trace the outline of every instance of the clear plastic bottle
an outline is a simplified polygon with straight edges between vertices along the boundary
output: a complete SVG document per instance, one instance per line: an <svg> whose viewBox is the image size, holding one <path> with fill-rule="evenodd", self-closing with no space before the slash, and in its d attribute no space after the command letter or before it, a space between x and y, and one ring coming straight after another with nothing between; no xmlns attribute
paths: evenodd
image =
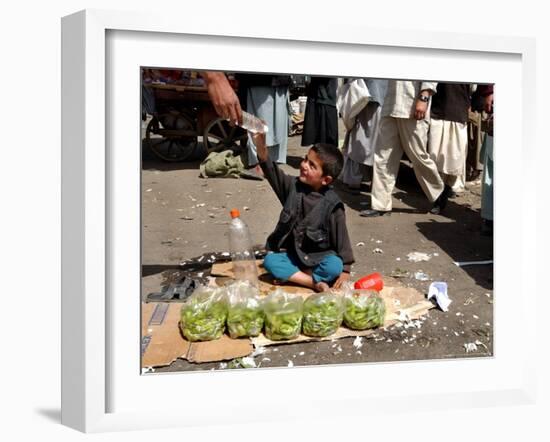
<svg viewBox="0 0 550 442"><path fill-rule="evenodd" d="M258 273L255 259L255 255L252 246L250 234L247 226L240 217L240 213L238 209L232 209L230 213L232 220L229 229L229 236L230 250L233 267L233 272L236 280L247 281L254 286L258 286Z"/></svg>
<svg viewBox="0 0 550 442"><path fill-rule="evenodd" d="M259 118L247 112L242 111L242 122L239 126L248 131L252 133L268 133L268 126L262 122Z"/></svg>

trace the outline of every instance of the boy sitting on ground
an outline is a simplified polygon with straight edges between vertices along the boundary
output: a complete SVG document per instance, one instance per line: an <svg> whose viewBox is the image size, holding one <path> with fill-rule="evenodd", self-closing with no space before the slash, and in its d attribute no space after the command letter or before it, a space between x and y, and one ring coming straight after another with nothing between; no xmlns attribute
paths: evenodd
<svg viewBox="0 0 550 442"><path fill-rule="evenodd" d="M278 223L273 233L268 237L266 247L268 253L264 260L264 268L280 281L288 281L320 291L328 290L332 283L334 288L339 288L350 276L350 269L354 259L346 224L344 206L330 184L339 176L343 166L343 155L337 147L326 144L314 144L300 164L300 176L294 177L286 174L270 159L265 142L265 134L255 134L253 138L256 146L259 162L264 174L283 206Z"/></svg>

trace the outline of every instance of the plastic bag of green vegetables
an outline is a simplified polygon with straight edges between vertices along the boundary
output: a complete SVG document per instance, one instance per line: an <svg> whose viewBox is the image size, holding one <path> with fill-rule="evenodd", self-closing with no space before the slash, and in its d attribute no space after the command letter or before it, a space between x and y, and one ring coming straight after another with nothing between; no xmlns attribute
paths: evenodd
<svg viewBox="0 0 550 442"><path fill-rule="evenodd" d="M248 337L254 337L259 335L263 327L264 321L264 315L259 296L258 289L245 281L239 281L228 286L227 285L228 304L227 329L231 338Z"/></svg>
<svg viewBox="0 0 550 442"><path fill-rule="evenodd" d="M385 315L385 304L383 299L379 297L377 292L372 290L350 290L345 297L344 323L348 328L356 330L364 330L384 325Z"/></svg>
<svg viewBox="0 0 550 442"><path fill-rule="evenodd" d="M299 295L295 295L287 293L279 288L265 298L263 304L265 316L265 334L268 339L276 341L279 340L287 340L296 338L300 334L302 325L303 305L303 298Z"/></svg>
<svg viewBox="0 0 550 442"><path fill-rule="evenodd" d="M327 293L318 293L311 295L304 301L303 312L303 321L302 330L305 335L316 337L324 337L335 333L338 328L342 323L344 311L344 297L338 294L325 292Z"/></svg>
<svg viewBox="0 0 550 442"><path fill-rule="evenodd" d="M181 330L186 339L192 342L214 340L220 338L224 331L227 314L227 299L224 289L215 287L199 286L186 301L181 308L180 325Z"/></svg>

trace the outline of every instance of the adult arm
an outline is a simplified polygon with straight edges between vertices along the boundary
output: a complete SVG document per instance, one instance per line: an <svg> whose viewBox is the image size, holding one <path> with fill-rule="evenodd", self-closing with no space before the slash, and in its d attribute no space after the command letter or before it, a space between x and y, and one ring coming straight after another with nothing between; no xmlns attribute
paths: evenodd
<svg viewBox="0 0 550 442"><path fill-rule="evenodd" d="M430 97L435 93L437 86L437 82L422 82L420 88L421 89L419 94L415 101L415 105L414 118L418 120L424 119L426 115Z"/></svg>
<svg viewBox="0 0 550 442"><path fill-rule="evenodd" d="M222 118L227 119L233 124L238 124L242 122L242 112L239 100L235 92L231 86L225 74L225 73L217 71L207 71L200 73L206 82L208 94L217 114Z"/></svg>

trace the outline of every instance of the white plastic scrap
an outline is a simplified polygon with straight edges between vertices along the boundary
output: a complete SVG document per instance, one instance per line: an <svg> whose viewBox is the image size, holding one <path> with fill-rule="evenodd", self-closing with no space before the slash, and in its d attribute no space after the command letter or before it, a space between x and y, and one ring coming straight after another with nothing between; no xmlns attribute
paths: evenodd
<svg viewBox="0 0 550 442"><path fill-rule="evenodd" d="M256 368L256 363L253 357L243 357L241 360L241 366L244 368Z"/></svg>
<svg viewBox="0 0 550 442"><path fill-rule="evenodd" d="M399 315L397 319L401 322L410 322L411 319L408 313L409 312L407 312L403 310L399 310Z"/></svg>
<svg viewBox="0 0 550 442"><path fill-rule="evenodd" d="M359 242L355 245L358 247L365 246L365 244L362 240L361 242Z"/></svg>
<svg viewBox="0 0 550 442"><path fill-rule="evenodd" d="M488 349L486 345L482 342L478 340L474 341L476 342L469 343L465 343L464 346L467 353L471 352L476 351L478 350L478 346L481 346L485 348L486 349Z"/></svg>
<svg viewBox="0 0 550 442"><path fill-rule="evenodd" d="M420 272L415 272L414 276L416 280L423 281L427 281L430 279L428 275L426 273Z"/></svg>
<svg viewBox="0 0 550 442"><path fill-rule="evenodd" d="M363 338L359 336L358 336L354 339L353 344L353 346L358 349L362 347L363 345Z"/></svg>
<svg viewBox="0 0 550 442"><path fill-rule="evenodd" d="M258 346L251 355L253 357L257 356L266 352L266 348L261 346Z"/></svg>
<svg viewBox="0 0 550 442"><path fill-rule="evenodd" d="M447 310L452 301L448 296L447 289L447 282L433 281L430 285L427 298L430 299L433 297L435 297L437 303L443 312L449 311Z"/></svg>
<svg viewBox="0 0 550 442"><path fill-rule="evenodd" d="M383 250L379 248L375 248L374 250L373 248L373 253L375 253L382 254L383 252Z"/></svg>
<svg viewBox="0 0 550 442"><path fill-rule="evenodd" d="M404 324L405 329L412 328L421 328L422 323L421 322L420 320L413 320Z"/></svg>
<svg viewBox="0 0 550 442"><path fill-rule="evenodd" d="M155 372L155 369L152 367L145 367L143 368L142 369L141 374L151 373Z"/></svg>
<svg viewBox="0 0 550 442"><path fill-rule="evenodd" d="M298 354L301 356L305 355L305 351L304 353L303 351Z"/></svg>
<svg viewBox="0 0 550 442"><path fill-rule="evenodd" d="M290 367L294 367L294 363L290 360L288 360L288 365L286 366Z"/></svg>
<svg viewBox="0 0 550 442"><path fill-rule="evenodd" d="M408 261L416 262L425 261L429 261L431 258L429 254L421 252L412 252L407 255Z"/></svg>
<svg viewBox="0 0 550 442"><path fill-rule="evenodd" d="M221 369L226 369L227 367L227 363L223 362L220 362L219 367Z"/></svg>

